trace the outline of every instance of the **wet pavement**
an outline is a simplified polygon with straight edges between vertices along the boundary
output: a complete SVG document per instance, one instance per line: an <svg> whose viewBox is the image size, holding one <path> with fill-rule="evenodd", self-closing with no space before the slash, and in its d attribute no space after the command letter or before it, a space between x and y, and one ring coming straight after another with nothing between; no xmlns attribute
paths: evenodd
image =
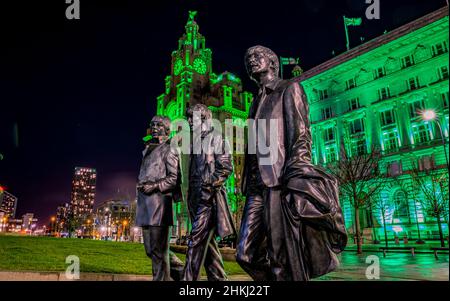
<svg viewBox="0 0 450 301"><path fill-rule="evenodd" d="M417 254L413 257L410 253L388 253L385 258L381 252L366 252L362 255L358 255L353 251L344 251L339 257L341 261L341 265L336 271L314 280L323 281L421 281L449 281L449 254L440 254L437 260L433 254ZM10 280L57 281L65 280L65 272L40 272L0 271L0 281ZM144 281L153 279L150 275L126 275L102 273L82 273L80 280L89 281ZM229 276L229 280L234 281L249 281L252 279L248 275L242 274ZM377 261L379 262L379 279L367 279L366 272L370 277L376 276L377 269L373 268ZM203 276L201 280L207 280Z"/></svg>
<svg viewBox="0 0 450 301"><path fill-rule="evenodd" d="M319 278L318 280L357 280L355 281L371 280L366 277L366 273L371 277L376 276L376 261L379 261L379 279L373 279L373 280L386 281L429 280L438 281L449 281L449 254L439 254L437 259L431 254L417 254L413 257L410 253L387 253L385 258L381 252L366 252L362 255L358 255L353 251L345 251L339 256L341 263L340 267L335 271Z"/></svg>

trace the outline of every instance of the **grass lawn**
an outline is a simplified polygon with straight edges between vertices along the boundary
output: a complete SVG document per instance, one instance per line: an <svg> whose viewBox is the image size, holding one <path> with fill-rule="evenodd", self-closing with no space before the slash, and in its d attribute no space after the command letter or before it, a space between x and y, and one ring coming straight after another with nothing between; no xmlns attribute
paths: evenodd
<svg viewBox="0 0 450 301"><path fill-rule="evenodd" d="M19 271L64 271L68 265L65 262L66 257L70 255L77 255L80 259L80 269L82 272L129 274L147 275L151 274L151 260L146 256L143 244L122 242L101 241L65 238L39 237L4 235L0 235L0 270ZM236 262L229 262L225 261L225 269L228 275L245 274ZM182 253L177 256L184 261L185 257Z"/></svg>

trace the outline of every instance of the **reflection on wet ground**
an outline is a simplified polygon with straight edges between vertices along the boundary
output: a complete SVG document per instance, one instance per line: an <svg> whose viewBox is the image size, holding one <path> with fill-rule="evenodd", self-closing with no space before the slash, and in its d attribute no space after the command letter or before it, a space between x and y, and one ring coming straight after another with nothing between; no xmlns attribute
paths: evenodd
<svg viewBox="0 0 450 301"><path fill-rule="evenodd" d="M439 254L438 259L435 258L433 254L417 254L413 257L410 253L388 253L385 258L381 252L366 252L362 255L358 255L353 251L344 251L339 257L341 264L337 271L333 272L318 279L319 280L368 280L366 276L367 269L369 276L376 272L373 268L376 263L374 260L379 262L380 271L379 280L383 281L408 280L426 280L449 281L449 254ZM372 255L377 257L367 258Z"/></svg>

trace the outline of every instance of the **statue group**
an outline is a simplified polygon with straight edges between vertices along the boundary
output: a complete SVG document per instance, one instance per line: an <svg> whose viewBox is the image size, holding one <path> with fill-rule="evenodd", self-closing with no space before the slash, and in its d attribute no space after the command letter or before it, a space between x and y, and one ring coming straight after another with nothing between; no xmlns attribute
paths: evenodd
<svg viewBox="0 0 450 301"><path fill-rule="evenodd" d="M259 120L277 120L276 147L270 149L269 154L256 143L256 152L246 151L242 187L246 200L237 242L236 261L256 281L306 281L333 271L339 263L336 255L343 251L348 241L338 197L338 186L336 180L320 168L311 163L311 138L308 105L305 95L299 83L279 79L279 59L272 50L262 46L255 46L248 49L245 56L246 69L251 79L257 83L259 91L250 108L249 118L254 120L252 131L256 140L261 139L270 140L271 131L266 128L258 129ZM169 143L170 119L156 115L151 122L152 139L147 142L138 179L138 196L136 216L136 225L142 227L146 253L152 260L153 280L199 281L201 266L205 267L208 280L213 281L228 280L216 239L236 234L228 205L224 184L233 171L231 155L226 140L211 125L212 113L204 104L197 104L187 109L186 115L192 132L196 124L200 124L199 134L191 140L191 149L197 145L202 145L201 152L190 152L187 204L192 227L189 237L185 264L169 251L169 230L173 223L172 203L181 199L179 152ZM277 159L266 162L268 157Z"/></svg>

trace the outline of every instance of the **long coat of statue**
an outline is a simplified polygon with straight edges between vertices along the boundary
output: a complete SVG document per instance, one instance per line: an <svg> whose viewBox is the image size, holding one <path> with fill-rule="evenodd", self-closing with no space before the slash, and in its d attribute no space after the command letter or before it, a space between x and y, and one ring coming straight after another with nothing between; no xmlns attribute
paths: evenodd
<svg viewBox="0 0 450 301"><path fill-rule="evenodd" d="M311 163L311 135L310 130L308 104L302 88L298 83L275 78L264 87L264 97L256 97L250 109L249 118L268 120L274 119L278 121L278 138L275 150L277 156L274 164L258 164L259 171L263 182L266 187L282 187L282 192L279 199L271 202L280 202L282 219L275 221L277 230L284 232L276 234L282 241L285 251L284 260L289 271L286 280L306 280L323 275L335 269L338 264L337 254L342 252L348 241L338 196L338 182L321 169ZM245 163L242 187L243 193L247 191L248 172L252 167ZM257 151L258 162L263 156ZM270 134L266 132L266 138L268 143Z"/></svg>

